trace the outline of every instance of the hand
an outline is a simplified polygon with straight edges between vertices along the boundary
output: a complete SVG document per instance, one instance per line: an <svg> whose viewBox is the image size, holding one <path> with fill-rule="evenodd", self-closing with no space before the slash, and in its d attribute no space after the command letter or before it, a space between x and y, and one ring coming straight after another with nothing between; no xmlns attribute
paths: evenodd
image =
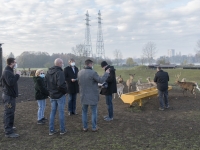
<svg viewBox="0 0 200 150"><path fill-rule="evenodd" d="M106 73L110 73L110 68L106 70Z"/></svg>
<svg viewBox="0 0 200 150"><path fill-rule="evenodd" d="M72 82L75 82L77 80L75 79L71 79Z"/></svg>
<svg viewBox="0 0 200 150"><path fill-rule="evenodd" d="M16 71L16 74L21 75L21 72L20 71Z"/></svg>

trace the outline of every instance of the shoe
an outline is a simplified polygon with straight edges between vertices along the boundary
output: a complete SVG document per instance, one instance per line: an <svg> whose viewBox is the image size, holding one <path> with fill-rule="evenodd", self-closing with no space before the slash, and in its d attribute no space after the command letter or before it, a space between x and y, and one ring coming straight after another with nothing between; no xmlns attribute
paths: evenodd
<svg viewBox="0 0 200 150"><path fill-rule="evenodd" d="M13 130L16 130L16 127L13 126Z"/></svg>
<svg viewBox="0 0 200 150"><path fill-rule="evenodd" d="M59 132L55 130L54 131L50 131L49 134L50 136L55 134Z"/></svg>
<svg viewBox="0 0 200 150"><path fill-rule="evenodd" d="M19 137L19 134L13 133L9 134L6 134L5 137L10 138L15 138Z"/></svg>
<svg viewBox="0 0 200 150"><path fill-rule="evenodd" d="M87 132L89 130L87 128L83 128L82 130L83 132Z"/></svg>
<svg viewBox="0 0 200 150"><path fill-rule="evenodd" d="M68 132L65 130L63 131L62 132L61 130L60 135L63 135Z"/></svg>
<svg viewBox="0 0 200 150"><path fill-rule="evenodd" d="M98 128L94 129L92 129L92 132L97 132L98 130Z"/></svg>
<svg viewBox="0 0 200 150"><path fill-rule="evenodd" d="M47 121L48 121L48 119L44 117L45 118L43 118L40 120Z"/></svg>
<svg viewBox="0 0 200 150"><path fill-rule="evenodd" d="M169 105L164 108L168 109L170 108L170 107Z"/></svg>
<svg viewBox="0 0 200 150"><path fill-rule="evenodd" d="M41 125L45 124L45 121L44 120L40 120L36 122L38 123L37 124Z"/></svg>
<svg viewBox="0 0 200 150"><path fill-rule="evenodd" d="M68 112L68 115L71 116L73 114L70 112Z"/></svg>
<svg viewBox="0 0 200 150"><path fill-rule="evenodd" d="M106 121L112 121L114 119L112 118L108 118L110 117L103 119Z"/></svg>
<svg viewBox="0 0 200 150"><path fill-rule="evenodd" d="M103 117L104 119L109 118L109 116L105 116Z"/></svg>
<svg viewBox="0 0 200 150"><path fill-rule="evenodd" d="M159 108L160 111L164 111L164 108Z"/></svg>
<svg viewBox="0 0 200 150"><path fill-rule="evenodd" d="M72 115L78 115L78 113L74 112L76 113L72 113Z"/></svg>

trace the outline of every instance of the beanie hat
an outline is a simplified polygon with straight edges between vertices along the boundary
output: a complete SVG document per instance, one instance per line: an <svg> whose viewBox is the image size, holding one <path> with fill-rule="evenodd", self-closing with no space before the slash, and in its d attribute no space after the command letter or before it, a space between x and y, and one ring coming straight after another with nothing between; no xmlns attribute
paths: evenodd
<svg viewBox="0 0 200 150"><path fill-rule="evenodd" d="M101 66L102 68L108 65L106 61L102 61L101 64Z"/></svg>

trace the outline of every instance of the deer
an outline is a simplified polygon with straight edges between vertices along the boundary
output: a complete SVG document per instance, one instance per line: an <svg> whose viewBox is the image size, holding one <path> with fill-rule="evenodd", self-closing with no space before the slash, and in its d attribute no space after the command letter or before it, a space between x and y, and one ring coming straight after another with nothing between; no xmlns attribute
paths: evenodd
<svg viewBox="0 0 200 150"><path fill-rule="evenodd" d="M123 93L124 85L122 83L118 83L117 86L117 93L119 97L120 98ZM114 94L114 100L115 98L115 92Z"/></svg>
<svg viewBox="0 0 200 150"><path fill-rule="evenodd" d="M122 79L121 75L117 76L116 79L117 83L123 83L123 77Z"/></svg>
<svg viewBox="0 0 200 150"><path fill-rule="evenodd" d="M130 90L131 88L132 90L133 86L133 79L135 75L136 74L129 74L129 78L126 82L126 84L128 88L128 93Z"/></svg>
<svg viewBox="0 0 200 150"><path fill-rule="evenodd" d="M155 87L155 84L153 83L141 83L140 79L141 81L141 78L137 80L139 81L136 83L136 91L138 91L150 88Z"/></svg>
<svg viewBox="0 0 200 150"><path fill-rule="evenodd" d="M196 90L197 88L200 92L200 89L197 82L195 81L190 81L188 82L192 82L196 84ZM182 82L186 82L186 78L184 78L180 81Z"/></svg>
<svg viewBox="0 0 200 150"><path fill-rule="evenodd" d="M191 94L195 95L195 99L196 97L196 95L195 90L197 86L194 82L183 82L179 81L179 79L181 75L181 73L176 75L175 76L176 80L175 83L182 88L183 92L183 95L186 95L184 94L186 90L186 92L189 91L191 92Z"/></svg>
<svg viewBox="0 0 200 150"><path fill-rule="evenodd" d="M149 81L147 82L155 86L157 86L157 84L153 81L150 80L150 76L149 78L148 76L146 80Z"/></svg>

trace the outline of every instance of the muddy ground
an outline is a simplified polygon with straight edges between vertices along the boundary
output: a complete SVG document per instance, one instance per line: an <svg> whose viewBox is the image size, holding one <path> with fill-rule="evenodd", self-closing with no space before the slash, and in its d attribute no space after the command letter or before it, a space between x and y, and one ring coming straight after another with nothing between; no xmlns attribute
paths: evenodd
<svg viewBox="0 0 200 150"><path fill-rule="evenodd" d="M91 120L89 120L90 130L84 134L81 130L82 126L80 100L78 95L77 102L77 111L80 115L72 116L68 116L66 111L66 125L69 132L65 135L62 136L58 134L51 136L48 135L48 123L44 125L37 125L37 103L34 99L34 91L32 78L21 78L19 81L19 91L20 95L17 99L17 103L15 119L15 126L17 127L17 131L20 135L20 137L16 139L9 139L4 137L3 127L3 123L0 124L0 149L4 150L16 149L20 150L27 149L35 150L52 149L58 150L67 149L105 149L103 150L112 149L154 149L158 150L169 149L199 149L200 145L199 138L200 140L200 92L197 93L197 97L195 100L193 96L185 97L183 96L179 88L175 88L169 92L169 103L171 107L170 109L163 111L158 111L159 105L157 97L147 99L143 101L143 107L140 109L136 103L133 108L128 105L123 103L119 98L113 100L114 108L114 120L110 122L105 122L102 117L107 114L107 111L105 102L105 98L101 96L98 108L98 121L99 131L96 133L91 132ZM50 110L50 103L48 99L45 116L49 118ZM3 116L3 106L1 103L0 108L0 116ZM58 116L56 118L56 129L59 129ZM123 91L126 92L127 88ZM89 112L89 118L91 116Z"/></svg>

